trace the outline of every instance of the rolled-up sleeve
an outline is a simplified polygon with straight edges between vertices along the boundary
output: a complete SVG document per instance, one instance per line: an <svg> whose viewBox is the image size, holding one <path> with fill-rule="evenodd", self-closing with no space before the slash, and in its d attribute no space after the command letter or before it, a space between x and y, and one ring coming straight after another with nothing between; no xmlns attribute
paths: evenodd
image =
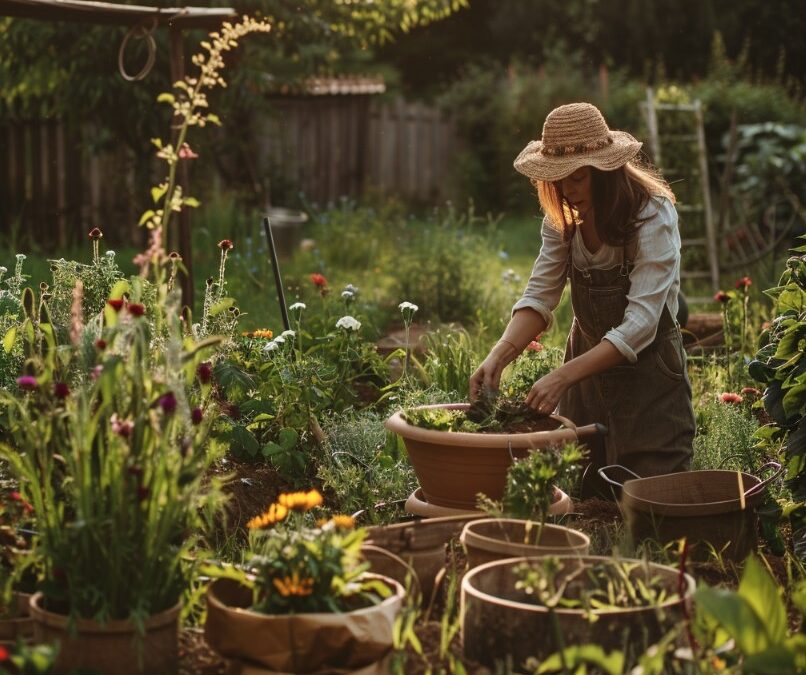
<svg viewBox="0 0 806 675"><path fill-rule="evenodd" d="M553 311L559 303L566 281L569 243L563 241L562 233L551 225L548 218L544 218L541 229L542 243L538 257L535 262L528 282L522 296L514 305L512 309L512 314L521 309L529 308L539 313L545 319L548 329L553 324Z"/></svg>
<svg viewBox="0 0 806 675"><path fill-rule="evenodd" d="M656 335L662 311L668 300L671 289L679 278L681 240L679 235L676 210L671 202L665 198L655 200L656 211L651 218L637 228L637 244L633 269L630 275L630 290L627 296L627 305L622 323L606 333L603 339L612 343L631 363L635 363L640 352L652 343Z"/></svg>

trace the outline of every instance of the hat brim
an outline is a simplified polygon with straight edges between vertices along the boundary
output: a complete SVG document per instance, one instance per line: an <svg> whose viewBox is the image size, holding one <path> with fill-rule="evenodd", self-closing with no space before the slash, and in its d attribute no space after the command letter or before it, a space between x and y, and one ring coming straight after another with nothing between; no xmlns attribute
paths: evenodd
<svg viewBox="0 0 806 675"><path fill-rule="evenodd" d="M598 150L566 155L550 155L542 154L542 141L531 141L514 161L514 168L522 174L530 178L542 181L554 181L561 180L583 166L592 166L604 171L612 171L624 165L639 154L643 144L628 133L621 131L610 131L612 143Z"/></svg>

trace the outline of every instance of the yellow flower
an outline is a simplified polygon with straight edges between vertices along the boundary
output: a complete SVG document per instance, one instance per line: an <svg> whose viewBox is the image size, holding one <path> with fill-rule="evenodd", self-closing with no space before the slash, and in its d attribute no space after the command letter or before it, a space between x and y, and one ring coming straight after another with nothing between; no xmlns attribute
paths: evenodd
<svg viewBox="0 0 806 675"><path fill-rule="evenodd" d="M273 336L273 331L269 329L258 329L254 331L246 331L242 332L242 336L252 338L271 339Z"/></svg>
<svg viewBox="0 0 806 675"><path fill-rule="evenodd" d="M355 522L354 518L348 515L334 515L331 519L331 521L337 529L345 530L349 530L355 528Z"/></svg>
<svg viewBox="0 0 806 675"><path fill-rule="evenodd" d="M279 504L292 510L307 511L320 505L324 502L321 494L316 490L311 490L307 492L302 491L298 492L281 494L278 500Z"/></svg>
<svg viewBox="0 0 806 675"><path fill-rule="evenodd" d="M284 597L295 596L302 597L310 595L313 591L314 580L311 578L300 579L299 574L296 570L291 577L286 576L284 579L274 578L273 584L279 593Z"/></svg>
<svg viewBox="0 0 806 675"><path fill-rule="evenodd" d="M263 529L284 519L288 513L288 509L285 505L279 504L272 504L266 512L250 520L247 524L248 529Z"/></svg>

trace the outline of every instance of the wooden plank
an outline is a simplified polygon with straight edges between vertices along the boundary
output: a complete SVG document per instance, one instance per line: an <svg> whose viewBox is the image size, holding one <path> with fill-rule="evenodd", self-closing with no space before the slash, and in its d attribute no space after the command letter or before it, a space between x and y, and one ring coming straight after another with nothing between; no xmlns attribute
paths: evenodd
<svg viewBox="0 0 806 675"><path fill-rule="evenodd" d="M56 122L55 137L55 148L56 152L55 161L56 183L56 206L57 212L56 221L58 246L63 249L68 243L67 196L67 175L65 145L66 144L64 121L60 119Z"/></svg>

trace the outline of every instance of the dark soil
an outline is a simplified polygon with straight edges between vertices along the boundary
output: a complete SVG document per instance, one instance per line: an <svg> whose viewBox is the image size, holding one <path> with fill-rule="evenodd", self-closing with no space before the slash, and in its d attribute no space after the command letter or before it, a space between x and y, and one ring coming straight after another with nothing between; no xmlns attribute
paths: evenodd
<svg viewBox="0 0 806 675"><path fill-rule="evenodd" d="M502 429L498 430L483 430L479 433L526 433L546 431L553 431L559 428L559 423L555 420L535 412L525 419L514 421L504 425Z"/></svg>
<svg viewBox="0 0 806 675"><path fill-rule="evenodd" d="M220 657L209 647L204 639L203 632L198 629L185 629L180 632L179 641L179 675L226 675L227 667L225 661Z"/></svg>

